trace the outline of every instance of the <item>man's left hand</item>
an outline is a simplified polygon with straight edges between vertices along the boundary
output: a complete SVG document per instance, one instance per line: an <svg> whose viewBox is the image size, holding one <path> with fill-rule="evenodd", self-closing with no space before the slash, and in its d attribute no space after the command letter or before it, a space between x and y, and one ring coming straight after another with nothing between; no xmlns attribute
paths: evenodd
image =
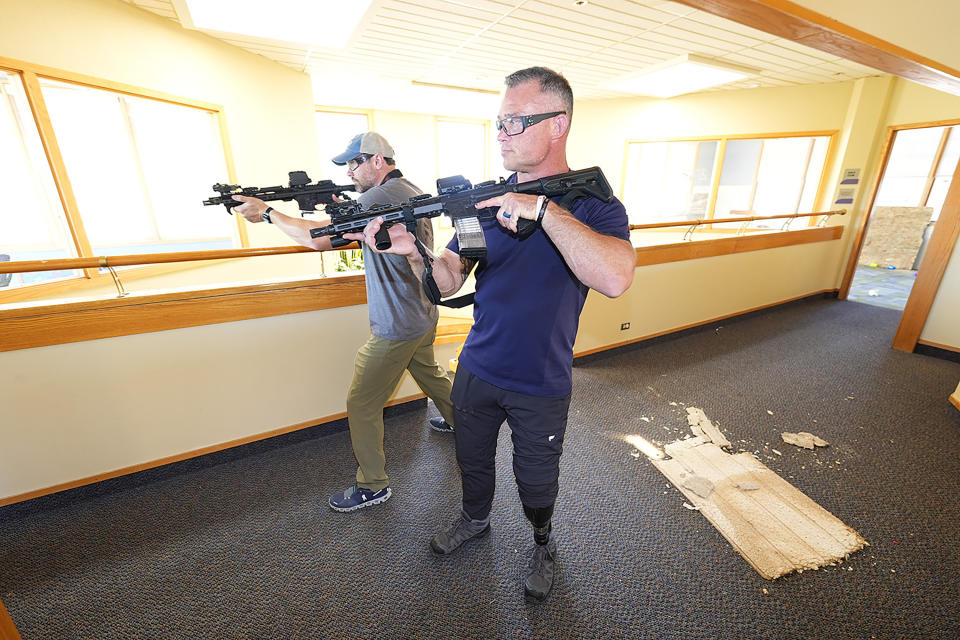
<svg viewBox="0 0 960 640"><path fill-rule="evenodd" d="M500 225L516 233L519 218L536 220L538 215L537 206L538 197L530 194L520 194L512 192L479 202L474 206L479 209L489 207L499 207L496 218Z"/></svg>

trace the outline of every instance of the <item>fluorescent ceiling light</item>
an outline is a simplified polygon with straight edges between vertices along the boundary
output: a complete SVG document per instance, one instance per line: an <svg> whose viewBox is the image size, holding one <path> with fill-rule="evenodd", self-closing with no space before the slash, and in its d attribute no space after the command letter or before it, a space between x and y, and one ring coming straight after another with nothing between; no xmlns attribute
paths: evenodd
<svg viewBox="0 0 960 640"><path fill-rule="evenodd" d="M261 0L173 0L182 25L188 28L215 32L219 34L236 34L277 41L343 49L369 7L371 0L271 0L267 2Z"/></svg>
<svg viewBox="0 0 960 640"><path fill-rule="evenodd" d="M743 79L757 72L757 70L712 60L691 54L684 55L621 77L608 84L608 88L631 93L666 98L693 92Z"/></svg>

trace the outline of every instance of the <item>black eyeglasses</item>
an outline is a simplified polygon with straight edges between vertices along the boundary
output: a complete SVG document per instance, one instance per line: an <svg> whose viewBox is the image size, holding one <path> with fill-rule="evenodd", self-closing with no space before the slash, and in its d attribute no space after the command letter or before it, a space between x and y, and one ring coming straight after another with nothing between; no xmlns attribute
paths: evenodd
<svg viewBox="0 0 960 640"><path fill-rule="evenodd" d="M529 115L509 116L495 121L498 131L503 131L506 135L511 136L517 135L523 133L527 127L531 126L549 118L566 113L566 111L553 112Z"/></svg>
<svg viewBox="0 0 960 640"><path fill-rule="evenodd" d="M372 156L366 155L361 155L353 160L349 161L346 165L347 169L352 172L356 170L359 166L368 160Z"/></svg>

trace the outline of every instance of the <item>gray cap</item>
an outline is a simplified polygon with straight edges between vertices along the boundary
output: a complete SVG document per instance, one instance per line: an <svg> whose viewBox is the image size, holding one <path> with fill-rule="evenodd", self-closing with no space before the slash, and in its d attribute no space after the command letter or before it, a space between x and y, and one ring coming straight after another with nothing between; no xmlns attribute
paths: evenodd
<svg viewBox="0 0 960 640"><path fill-rule="evenodd" d="M375 132L368 132L359 134L352 138L345 151L331 159L337 165L342 166L354 159L363 154L373 155L378 153L388 158L394 158L394 151L384 137Z"/></svg>

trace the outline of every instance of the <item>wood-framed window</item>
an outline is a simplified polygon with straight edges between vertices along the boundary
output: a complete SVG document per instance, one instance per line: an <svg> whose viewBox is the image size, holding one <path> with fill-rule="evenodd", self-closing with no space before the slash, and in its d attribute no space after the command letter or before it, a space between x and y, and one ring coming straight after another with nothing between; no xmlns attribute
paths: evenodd
<svg viewBox="0 0 960 640"><path fill-rule="evenodd" d="M810 132L641 141L627 141L621 195L633 224L680 220L711 219L721 221L724 217L765 216L813 211L820 198L826 162L835 132ZM775 221L755 221L750 225L755 228L772 228Z"/></svg>
<svg viewBox="0 0 960 640"><path fill-rule="evenodd" d="M895 130L893 134L892 146L873 206L932 207L931 222L935 222L938 218L956 167L960 158L960 124L942 126L916 126Z"/></svg>
<svg viewBox="0 0 960 640"><path fill-rule="evenodd" d="M246 238L236 221L201 204L215 182L232 182L233 173L220 107L120 84L3 59L0 63L0 188L15 199L0 215L0 259L13 261L213 249L246 246ZM22 300L38 292L69 291L84 281L110 277L95 269L18 273L0 282L0 301ZM155 273L158 267L136 267L137 272Z"/></svg>

